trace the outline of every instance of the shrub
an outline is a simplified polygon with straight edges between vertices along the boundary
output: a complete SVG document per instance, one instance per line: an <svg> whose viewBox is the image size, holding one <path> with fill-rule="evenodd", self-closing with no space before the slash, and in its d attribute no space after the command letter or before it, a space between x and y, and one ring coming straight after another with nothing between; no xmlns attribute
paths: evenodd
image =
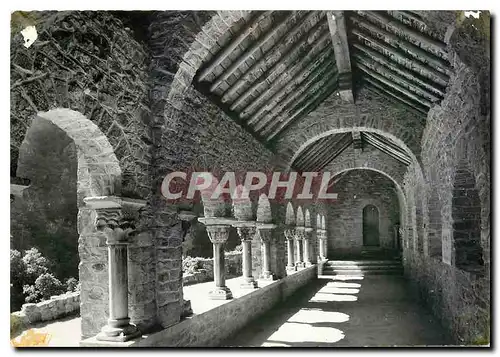
<svg viewBox="0 0 500 357"><path fill-rule="evenodd" d="M73 277L71 277L67 279L65 283L67 293L68 292L72 292L79 291L79 283L77 279Z"/></svg>
<svg viewBox="0 0 500 357"><path fill-rule="evenodd" d="M44 257L42 255L36 248L32 248L25 251L25 256L24 254L23 261L26 268L25 271L28 279L34 280L38 277L48 272L49 270L49 264L48 260Z"/></svg>
<svg viewBox="0 0 500 357"><path fill-rule="evenodd" d="M182 265L182 269L183 273L189 274L193 274L193 273L198 271L201 267L200 260L200 258L196 258L190 257L188 256L183 259Z"/></svg>

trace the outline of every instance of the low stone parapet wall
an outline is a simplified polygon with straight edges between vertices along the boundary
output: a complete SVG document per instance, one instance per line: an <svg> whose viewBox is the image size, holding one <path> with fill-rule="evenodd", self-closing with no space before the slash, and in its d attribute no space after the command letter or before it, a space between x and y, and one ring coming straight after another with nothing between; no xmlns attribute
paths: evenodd
<svg viewBox="0 0 500 357"><path fill-rule="evenodd" d="M75 314L80 311L80 292L69 292L58 296L54 296L47 300L37 303L31 303L23 304L21 311L18 311L11 314L12 315L19 319L20 324L21 322L26 328L36 323L54 320L70 315Z"/></svg>
<svg viewBox="0 0 500 357"><path fill-rule="evenodd" d="M128 344L128 346L135 347L217 347L226 339L252 321L268 311L283 301L300 288L316 278L317 266L313 265L269 284L243 296L226 302L219 306L188 318L173 326ZM105 346L94 341L87 346Z"/></svg>

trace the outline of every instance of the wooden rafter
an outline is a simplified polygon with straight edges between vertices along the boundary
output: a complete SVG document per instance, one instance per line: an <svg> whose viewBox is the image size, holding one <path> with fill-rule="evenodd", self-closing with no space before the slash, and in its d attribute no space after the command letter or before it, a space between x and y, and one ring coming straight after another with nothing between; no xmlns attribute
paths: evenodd
<svg viewBox="0 0 500 357"><path fill-rule="evenodd" d="M321 80L322 76L331 73L336 73L336 68L334 63L328 60L325 64L321 65L318 69L313 72L311 72L308 76L296 89L291 91L274 107L272 111L265 116L259 120L255 126L255 130L260 130L266 125L272 121L276 117L277 117L290 106L292 102L300 101L307 96L307 91L310 86L319 80Z"/></svg>
<svg viewBox="0 0 500 357"><path fill-rule="evenodd" d="M366 89L375 94L386 98L398 104L398 105L402 104L410 110L414 112L420 116L426 116L427 112L426 109L421 108L412 103L404 98L402 98L396 94L392 93L381 87L379 87L367 81L364 85Z"/></svg>
<svg viewBox="0 0 500 357"><path fill-rule="evenodd" d="M365 56L358 54L353 55L357 59L357 63L360 63L366 67L388 79L409 88L413 93L428 100L432 102L439 102L442 98L438 97L426 90L417 85L413 82L401 76L395 72L376 62Z"/></svg>
<svg viewBox="0 0 500 357"><path fill-rule="evenodd" d="M321 37L322 35L324 24L321 20L316 25L311 28L308 32L303 35L296 45L291 47L276 63L258 77L258 78L244 93L234 100L230 107L231 110L235 110L239 106L253 93L259 89L263 85L268 82L269 77L281 74L286 67L285 62L290 60L292 58L298 58L306 54L310 48L310 45L307 39L313 38L317 36Z"/></svg>
<svg viewBox="0 0 500 357"><path fill-rule="evenodd" d="M431 101L425 99L403 87L395 82L390 80L376 72L364 65L358 62L357 67L367 74L381 82L401 93L414 100L429 108L433 105Z"/></svg>
<svg viewBox="0 0 500 357"><path fill-rule="evenodd" d="M425 50L386 30L377 26L365 19L359 16L353 15L350 19L357 25L373 33L377 34L378 37L382 37L385 42L397 46L414 58L420 60L422 59L447 76L451 76L452 71L448 62L437 56Z"/></svg>
<svg viewBox="0 0 500 357"><path fill-rule="evenodd" d="M326 154L322 157L321 161L318 161L317 165L311 166L311 170L316 172L321 170L329 164L343 152L353 143L351 133L345 133L335 144L332 148L332 151L327 151Z"/></svg>
<svg viewBox="0 0 500 357"><path fill-rule="evenodd" d="M213 83L210 88L210 91L213 92L226 80L248 59L252 56L267 42L280 31L284 28L289 20L293 15L283 16L279 22L269 31L265 35L260 37L251 47L245 50L243 54L239 57L237 61L233 62Z"/></svg>
<svg viewBox="0 0 500 357"><path fill-rule="evenodd" d="M252 107L258 106L257 110L253 112L248 120L249 124L254 123L263 111L269 109L277 104L281 100L283 95L287 93L291 87L297 87L309 74L326 61L330 52L330 48L326 45L326 51L324 45L325 41L322 41L320 46L315 47L308 55L304 57L288 71L289 75L279 79L280 84L268 86L270 87L256 98L251 105L247 106L243 111L241 116L244 117L248 115L244 112ZM274 87L278 89L275 93L267 98L262 104L260 100L271 92Z"/></svg>
<svg viewBox="0 0 500 357"><path fill-rule="evenodd" d="M389 155L395 159L407 165L411 165L411 159L404 153L395 148L383 141L382 141L369 133L363 132L363 137L365 141L381 151Z"/></svg>
<svg viewBox="0 0 500 357"><path fill-rule="evenodd" d="M247 82L251 73L260 68L271 58L278 57L279 54L284 52L289 46L305 24L309 23L314 17L319 15L315 12L309 12L307 15L303 16L293 28L281 37L278 40L275 46L270 49L243 74L238 79L224 94L222 98L222 102L225 103ZM320 13L320 20L322 15Z"/></svg>
<svg viewBox="0 0 500 357"><path fill-rule="evenodd" d="M352 88L352 74L351 65L345 20L343 11L329 11L327 14L327 19L329 28L337 66L339 75L339 92L342 99L350 103L354 103L354 98Z"/></svg>
<svg viewBox="0 0 500 357"><path fill-rule="evenodd" d="M365 13L369 16L375 19L389 28L395 32L399 31L403 32L415 42L419 42L429 48L432 48L436 52L443 58L448 58L448 54L446 48L446 44L422 33L416 30L411 27L404 24L390 16L378 11L361 11L361 13Z"/></svg>
<svg viewBox="0 0 500 357"><path fill-rule="evenodd" d="M449 77L432 67L424 63L417 59L413 59L409 58L405 55L391 46L374 38L370 35L357 29L352 29L352 33L358 37L366 41L372 45L377 47L388 53L391 57L398 58L402 63L406 67L413 70L416 69L420 70L422 74L431 79L439 81L439 85L445 86L448 84Z"/></svg>
<svg viewBox="0 0 500 357"><path fill-rule="evenodd" d="M251 110L254 109L258 106L262 109L261 101L264 98L275 89L279 91L287 86L283 85L288 81L293 83L297 76L303 76L311 68L308 66L311 62L311 57L313 58L325 48L325 44L329 35L327 33L316 40L312 45L305 57L295 59L297 62L291 65L291 68L286 69L281 76L277 77L275 81L270 84L267 89L261 92L259 96L256 98L243 109L241 111L241 117L245 118L251 114L254 118L259 110L258 108L256 113Z"/></svg>
<svg viewBox="0 0 500 357"><path fill-rule="evenodd" d="M398 63L390 59L373 49L360 43L355 42L351 44L356 50L352 56L357 56L359 52L363 53L375 62L381 64L402 76L414 82L422 87L427 89L442 97L444 96L445 92L443 87L437 83L424 78L417 72L412 71L407 69Z"/></svg>
<svg viewBox="0 0 500 357"><path fill-rule="evenodd" d="M260 12L258 16L254 17L234 39L223 49L221 53L216 56L209 65L204 68L200 73L198 78L199 82L205 80L212 71L225 60L230 53L244 41L246 37L252 33L259 25L261 21L272 13L272 11L267 11L263 12Z"/></svg>
<svg viewBox="0 0 500 357"><path fill-rule="evenodd" d="M297 109L293 110L291 115L286 120L277 122L278 127L273 130L269 127L269 131L273 131L265 138L269 141L285 129L291 123L299 117L307 113L315 108L327 97L335 90L338 88L338 75L336 74L325 82L321 82L321 88L317 88L316 84L311 87L316 87L314 90L310 89L311 92L315 93L312 98L305 101L296 106ZM287 112L283 113L286 114Z"/></svg>

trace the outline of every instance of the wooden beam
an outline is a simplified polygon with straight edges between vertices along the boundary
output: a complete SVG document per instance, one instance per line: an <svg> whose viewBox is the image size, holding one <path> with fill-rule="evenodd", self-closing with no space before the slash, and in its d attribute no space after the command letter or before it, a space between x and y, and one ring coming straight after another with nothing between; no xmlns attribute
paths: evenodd
<svg viewBox="0 0 500 357"><path fill-rule="evenodd" d="M337 149L332 152L328 152L328 155L325 155L321 161L319 161L317 165L311 168L312 171L317 172L321 170L329 164L343 152L353 143L352 138L350 133L345 133L341 138L336 144Z"/></svg>
<svg viewBox="0 0 500 357"><path fill-rule="evenodd" d="M286 51L290 44L300 31L303 25L309 22L319 14L316 12L312 11L300 19L300 21L278 40L276 45L272 47L257 61L228 89L222 98L222 102L225 103L229 101L230 97L234 95L239 90L243 84L247 83L249 75L256 69L258 69L265 64L268 58L272 58ZM324 14L320 13L320 20L323 15Z"/></svg>
<svg viewBox="0 0 500 357"><path fill-rule="evenodd" d="M433 103L426 99L419 96L415 94L403 87L399 85L379 74L362 64L357 62L357 67L367 74L381 82L394 89L429 108L432 107Z"/></svg>
<svg viewBox="0 0 500 357"><path fill-rule="evenodd" d="M365 66L375 72L378 73L386 78L395 82L398 84L404 84L405 86L410 87L411 91L420 96L424 97L434 103L439 102L442 98L438 97L416 85L412 82L401 76L400 76L395 72L378 63L371 60L365 56L358 54L354 54L354 57L359 61L357 62Z"/></svg>
<svg viewBox="0 0 500 357"><path fill-rule="evenodd" d="M240 66L257 51L268 41L280 31L284 28L287 22L292 16L284 16L277 24L273 25L272 30L267 32L265 36L261 36L251 47L246 49L244 53L239 57L237 61L233 62L230 67L225 70L213 83L210 88L210 92L214 92L219 86L233 74L236 70Z"/></svg>
<svg viewBox="0 0 500 357"><path fill-rule="evenodd" d="M370 134L366 132L362 135L364 135L364 139L373 146L391 156L397 160L408 165L412 164L411 163L411 159L405 155L396 150L393 149L377 139L370 135Z"/></svg>
<svg viewBox="0 0 500 357"><path fill-rule="evenodd" d="M320 35L322 31L323 23L320 21L306 33L301 38L296 45L292 46L287 53L283 54L279 60L274 65L259 76L256 82L251 85L246 91L231 104L230 109L234 111L240 105L255 91L259 89L259 87L265 83L268 83L268 78L272 76L281 74L286 67L284 63L292 58L297 59L304 55L309 51L310 47L309 38L316 36L327 36L325 35Z"/></svg>
<svg viewBox="0 0 500 357"><path fill-rule="evenodd" d="M411 20L416 23L420 26L426 28L428 28L428 25L419 17L415 14L414 14L410 11L404 11L400 10L402 11L392 11L395 13L401 16Z"/></svg>
<svg viewBox="0 0 500 357"><path fill-rule="evenodd" d="M435 82L430 82L422 78L418 72L413 72L407 69L398 63L389 59L385 56L369 47L357 42L353 42L352 46L357 50L354 55L355 57L359 50L369 57L374 61L381 64L403 76L408 79L414 81L420 85L442 97L444 96L445 92L441 85Z"/></svg>
<svg viewBox="0 0 500 357"><path fill-rule="evenodd" d="M399 31L404 33L415 41L419 42L432 49L439 54L444 58L448 59L448 53L446 48L446 44L422 33L390 16L378 11L359 11L359 13L364 13L378 21L389 28L393 31Z"/></svg>
<svg viewBox="0 0 500 357"><path fill-rule="evenodd" d="M346 25L343 11L329 11L327 14L327 19L335 55L336 64L338 69L339 77L339 92L342 99L350 103L354 103L354 98L352 90L352 74L348 42L347 38Z"/></svg>
<svg viewBox="0 0 500 357"><path fill-rule="evenodd" d="M319 153L325 151L329 144L329 137L324 137L310 144L306 149L305 148L292 164L301 168L306 167L309 162Z"/></svg>
<svg viewBox="0 0 500 357"><path fill-rule="evenodd" d="M300 84L300 87L295 90L290 91L285 98L284 98L273 108L272 112L268 113L265 117L259 120L255 126L255 130L260 130L273 119L281 114L289 105L293 101L300 102L304 98L309 87L319 79L323 75L331 72L336 73L336 68L334 63L330 61L326 63L313 72L309 74L305 81ZM299 97L300 95L300 100L295 100Z"/></svg>
<svg viewBox="0 0 500 357"><path fill-rule="evenodd" d="M419 115L424 115L426 117L427 111L418 107L414 104L407 100L393 93L388 91L381 87L377 87L373 84L369 82L364 79L366 81L365 86L368 90L378 95L385 97L394 102L398 104L403 104L409 109L413 111Z"/></svg>
<svg viewBox="0 0 500 357"><path fill-rule="evenodd" d="M404 62L404 66L412 70L415 68L417 68L429 78L433 80L437 80L442 86L446 87L448 83L449 77L446 75L438 71L434 68L426 64L421 62L417 59L411 59L403 55L392 47L364 33L357 29L352 29L352 33L362 39L380 48L388 53L392 57L398 58Z"/></svg>
<svg viewBox="0 0 500 357"><path fill-rule="evenodd" d="M270 135L266 137L266 140L270 140L282 131L291 123L297 118L318 106L327 96L331 95L332 92L338 88L337 84L338 80L338 74L330 78L327 82L322 85L322 89L318 90L311 101L304 103L299 104L298 109L294 111L292 115L290 115L288 119L282 122Z"/></svg>
<svg viewBox="0 0 500 357"><path fill-rule="evenodd" d="M415 58L419 60L423 59L426 62L432 65L448 76L452 75L453 73L448 62L437 56L417 46L382 28L378 27L360 16L354 15L350 17L353 22L383 38L385 42L394 44Z"/></svg>
<svg viewBox="0 0 500 357"><path fill-rule="evenodd" d="M317 81L307 81L309 82L307 86L303 86L303 89L300 95L291 102L289 106L282 110L279 114L274 116L278 120L274 120L272 124L264 128L262 132L264 136L267 131L268 132L279 123L282 123L284 117L290 118L299 106L304 106L304 103L311 102L311 98L315 98L315 97L321 90L325 85L325 83L329 83L334 79L338 80L338 76L337 72L333 72L333 77L332 75L321 78Z"/></svg>
<svg viewBox="0 0 500 357"><path fill-rule="evenodd" d="M254 17L244 28L239 34L239 35L230 42L229 45L224 48L221 53L216 56L207 67L206 67L199 73L198 81L202 81L219 65L220 65L233 50L240 45L240 43L260 25L260 21L271 14L273 11L265 11Z"/></svg>
<svg viewBox="0 0 500 357"><path fill-rule="evenodd" d="M326 51L321 51L326 47L319 47L325 44L328 35L324 40L314 46L312 50L288 71L285 72L284 76L278 79L279 84L277 85L272 84L264 91L249 105L242 111L240 116L244 118L250 114L252 114L250 117L248 121L250 125L255 122L258 117L265 109L269 109L269 106L273 106L281 100L281 96L289 89L288 84L299 85L307 75L315 69L318 65L322 64L329 53L329 45ZM265 101L259 105L261 99L270 93L276 87L279 89ZM249 110L253 107L258 106L257 110L253 114ZM318 49L320 51L318 56L315 56ZM317 62L310 66L309 66L312 62ZM286 82L287 77L292 77L287 81ZM309 56L314 56L311 60Z"/></svg>

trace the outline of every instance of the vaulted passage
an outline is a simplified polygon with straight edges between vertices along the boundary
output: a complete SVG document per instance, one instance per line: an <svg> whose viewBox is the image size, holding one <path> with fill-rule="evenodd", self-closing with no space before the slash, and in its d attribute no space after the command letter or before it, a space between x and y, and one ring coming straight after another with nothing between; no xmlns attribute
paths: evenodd
<svg viewBox="0 0 500 357"><path fill-rule="evenodd" d="M10 51L11 215L11 336L13 345L44 344L89 347L199 347L248 346L331 347L451 345L488 346L490 342L491 231L490 16L488 11L267 10L263 11L69 11L13 12Z"/></svg>

